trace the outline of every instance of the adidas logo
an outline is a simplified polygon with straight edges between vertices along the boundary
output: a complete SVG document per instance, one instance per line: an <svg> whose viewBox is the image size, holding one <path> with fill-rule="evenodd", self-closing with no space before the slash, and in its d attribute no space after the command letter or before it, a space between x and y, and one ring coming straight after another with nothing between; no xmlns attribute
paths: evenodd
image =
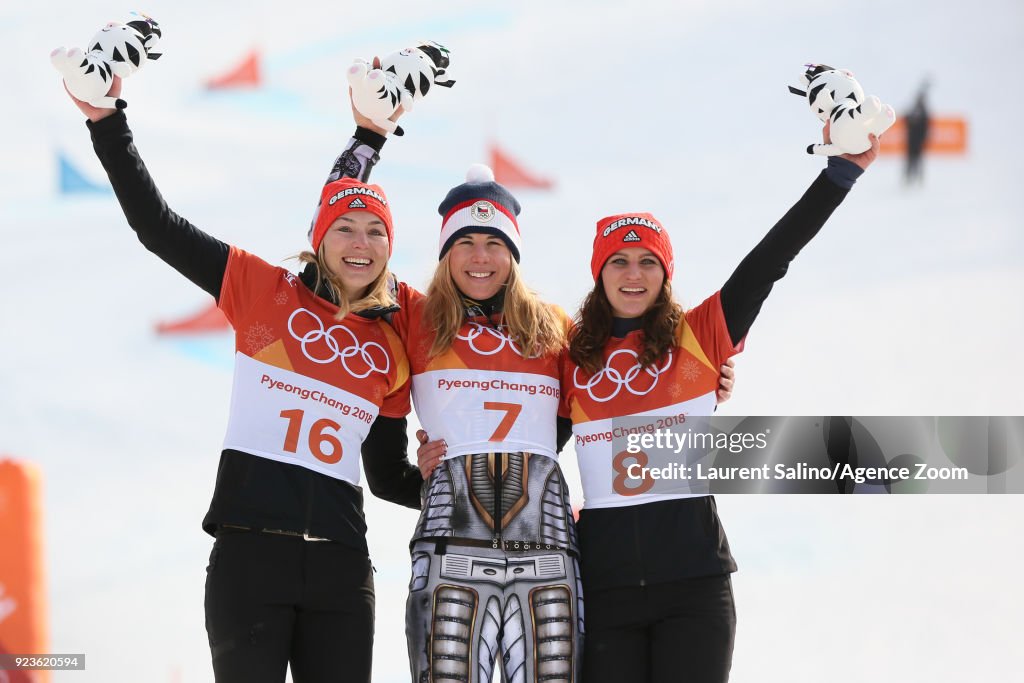
<svg viewBox="0 0 1024 683"><path fill-rule="evenodd" d="M623 242L637 242L641 241L641 239L634 230L630 230L622 239Z"/></svg>
<svg viewBox="0 0 1024 683"><path fill-rule="evenodd" d="M357 196L348 206L348 208L353 209L362 208L366 208L366 204L359 198Z"/></svg>

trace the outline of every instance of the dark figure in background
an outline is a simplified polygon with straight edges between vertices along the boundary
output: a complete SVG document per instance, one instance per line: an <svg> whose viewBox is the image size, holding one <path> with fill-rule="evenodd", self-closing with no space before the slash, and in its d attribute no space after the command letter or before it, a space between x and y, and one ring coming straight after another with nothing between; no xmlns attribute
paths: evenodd
<svg viewBox="0 0 1024 683"><path fill-rule="evenodd" d="M923 183L922 157L928 134L930 116L926 102L927 83L924 83L918 93L913 106L906 116L907 154L907 160L905 174L906 185Z"/></svg>

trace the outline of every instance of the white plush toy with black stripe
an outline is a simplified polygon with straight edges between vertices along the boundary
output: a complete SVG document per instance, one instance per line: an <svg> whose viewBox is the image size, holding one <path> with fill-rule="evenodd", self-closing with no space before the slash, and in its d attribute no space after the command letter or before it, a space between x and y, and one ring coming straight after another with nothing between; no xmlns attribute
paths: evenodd
<svg viewBox="0 0 1024 683"><path fill-rule="evenodd" d="M403 49L380 60L379 68L358 58L348 70L347 75L352 92L353 105L363 115L372 120L374 124L398 135L403 135L402 128L388 119L400 107L411 112L415 102L423 98L434 84L451 88L455 82L447 78L446 71L450 63L449 51L439 44L428 41L416 47Z"/></svg>
<svg viewBox="0 0 1024 683"><path fill-rule="evenodd" d="M51 62L61 74L70 93L78 99L100 108L114 108L116 100L107 96L113 76L128 77L148 61L155 60L163 55L158 46L162 33L156 21L142 14L133 13L137 18L126 23L110 22L92 37L85 52L78 48L69 49L60 47L51 52Z"/></svg>
<svg viewBox="0 0 1024 683"><path fill-rule="evenodd" d="M844 154L859 154L868 150L871 146L869 134L879 136L895 123L895 112L891 106L882 104L877 96L865 97L862 87L849 70L833 68L827 65L807 64L805 72L801 76L802 89L790 86L789 90L794 94L805 97L813 113L822 122L831 121L830 134L831 144L813 144L808 146L807 153L829 156Z"/></svg>
<svg viewBox="0 0 1024 683"><path fill-rule="evenodd" d="M376 68L362 59L358 59L347 69L347 78L351 92L352 104L358 112L372 121L375 125L398 135L403 135L401 128L388 118L407 100L412 101L412 96L399 83L395 74Z"/></svg>
<svg viewBox="0 0 1024 683"><path fill-rule="evenodd" d="M395 75L398 81L406 91L411 94L413 101L418 101L424 97L434 85L450 88L455 82L447 78L446 71L450 63L449 51L438 43L427 41L416 47L407 48L381 59L381 69ZM411 109L412 104L408 104L405 109Z"/></svg>

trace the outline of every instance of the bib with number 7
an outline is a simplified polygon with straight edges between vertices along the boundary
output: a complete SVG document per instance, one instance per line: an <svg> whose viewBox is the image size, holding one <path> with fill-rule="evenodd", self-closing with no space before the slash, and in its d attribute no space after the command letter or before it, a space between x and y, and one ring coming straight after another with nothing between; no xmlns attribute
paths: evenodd
<svg viewBox="0 0 1024 683"><path fill-rule="evenodd" d="M522 351L504 327L482 318L464 321L450 349L432 358L429 352L434 336L422 314L424 296L403 284L398 296L404 311L394 319L395 328L406 342L412 376L412 396L418 418L431 440L444 439L448 446L446 457L489 452L526 452L556 458L556 417L560 406L559 355L555 354L534 358L523 358Z"/></svg>

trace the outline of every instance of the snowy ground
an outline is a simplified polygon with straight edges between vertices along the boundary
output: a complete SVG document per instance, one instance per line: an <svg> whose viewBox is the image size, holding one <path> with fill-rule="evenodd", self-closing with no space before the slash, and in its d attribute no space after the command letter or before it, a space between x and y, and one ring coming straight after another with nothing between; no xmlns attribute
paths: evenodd
<svg viewBox="0 0 1024 683"><path fill-rule="evenodd" d="M545 296L572 310L586 290L593 221L631 207L651 210L671 228L677 252L676 290L692 305L719 287L742 256L824 166L801 151L819 133L801 101L785 92L808 60L852 68L869 91L904 109L923 76L933 77L932 108L970 120L970 151L964 158L928 159L926 187L905 191L897 159L882 159L869 172L769 299L739 361L737 397L722 410L735 415L1024 415L1020 339L1024 334L1020 179L1024 157L1012 117L1024 101L1012 77L1004 89L1005 65L1022 63L1024 11L1016 0L867 2L839 7L808 1L478 3L452 0L424 3L209 3L190 0L143 7L165 27L165 57L125 83L137 143L171 205L199 226L276 262L300 250L321 180L350 131L341 70L354 57L387 52L424 37L452 48L456 88L429 98L405 122L407 137L389 142L375 179L389 190L398 228L394 270L420 286L430 271L439 226L435 205L494 138L559 185L555 193L520 193L527 279ZM46 56L54 46L82 44L101 23L135 9L114 2L61 2L0 7L0 38L12 59L0 162L0 267L10 283L0 298L0 452L36 462L44 470L52 651L88 653L88 671L54 676L57 681L212 681L203 623L202 592L210 540L198 527L212 491L230 384L230 344L225 337L173 343L152 334L153 322L197 310L207 298L137 244L111 196L63 198L55 194L56 152L63 149L89 176L102 177L79 114L64 95ZM794 497L732 496L718 501L741 570L735 577L739 622L733 681L1000 681L1017 669L1011 651L1024 627L1024 594L1017 569L1024 558L1024 504L1019 496ZM415 515L370 499L367 508L378 593L374 681L407 681L403 632L407 537ZM255 45L265 50L267 87L256 93L208 94L198 86ZM562 459L574 481L572 453Z"/></svg>

